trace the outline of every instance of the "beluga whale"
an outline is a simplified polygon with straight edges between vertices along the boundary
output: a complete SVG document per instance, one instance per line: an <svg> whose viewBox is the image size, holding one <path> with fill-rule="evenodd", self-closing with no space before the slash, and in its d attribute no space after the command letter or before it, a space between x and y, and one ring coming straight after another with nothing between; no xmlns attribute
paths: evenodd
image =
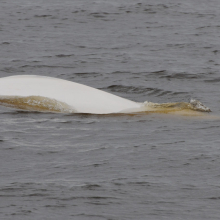
<svg viewBox="0 0 220 220"><path fill-rule="evenodd" d="M14 76L11 76L0 78L0 105L28 111L50 112L71 113L103 114L132 114L152 112L155 113L170 113L186 111L195 112L210 112L211 110L200 102L196 100L192 99L188 102L164 103L154 103L146 101L142 103L129 100L104 91L81 84L61 79L51 77L34 75L18 75Z"/></svg>

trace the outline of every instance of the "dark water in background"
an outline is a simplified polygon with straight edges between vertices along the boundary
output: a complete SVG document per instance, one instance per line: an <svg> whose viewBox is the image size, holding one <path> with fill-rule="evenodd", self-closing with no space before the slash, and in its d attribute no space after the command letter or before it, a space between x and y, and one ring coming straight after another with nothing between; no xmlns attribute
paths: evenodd
<svg viewBox="0 0 220 220"><path fill-rule="evenodd" d="M109 116L27 113L0 107L0 219L40 219L114 220L143 219L220 219L219 205L220 201L220 157L219 120L206 120L201 118L154 114L134 116ZM184 1L170 0L149 1L113 0L49 1L6 0L0 2L0 77L27 74L43 75L61 78L85 84L136 101L168 102L185 101L192 97L201 101L213 110L214 114L220 114L219 82L220 56L220 1L188 0Z"/></svg>

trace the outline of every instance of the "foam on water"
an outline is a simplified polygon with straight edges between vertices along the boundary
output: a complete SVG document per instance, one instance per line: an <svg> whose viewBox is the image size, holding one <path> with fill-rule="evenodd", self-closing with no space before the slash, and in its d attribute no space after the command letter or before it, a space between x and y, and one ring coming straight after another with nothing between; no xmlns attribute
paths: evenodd
<svg viewBox="0 0 220 220"><path fill-rule="evenodd" d="M188 102L184 102L166 103L160 103L144 102L144 108L147 108L149 112L150 111L161 113L165 113L178 111L189 110L201 112L211 112L210 108L207 107L199 101L194 99L192 99Z"/></svg>

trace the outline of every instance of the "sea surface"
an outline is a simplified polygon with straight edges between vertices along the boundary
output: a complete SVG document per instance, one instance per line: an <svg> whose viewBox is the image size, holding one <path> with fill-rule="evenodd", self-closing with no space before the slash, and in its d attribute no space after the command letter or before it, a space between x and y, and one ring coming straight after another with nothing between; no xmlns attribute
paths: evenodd
<svg viewBox="0 0 220 220"><path fill-rule="evenodd" d="M216 117L183 116L170 114L110 115L69 114L27 112L0 106L0 219L5 220L117 220L208 220L220 219L220 120ZM186 102L191 98L199 100L213 111L209 115L220 116L220 3L216 0L188 0L182 1L176 0L51 0L0 0L0 77L15 75L43 75L81 83L131 100L141 102L147 101L160 103L167 102Z"/></svg>

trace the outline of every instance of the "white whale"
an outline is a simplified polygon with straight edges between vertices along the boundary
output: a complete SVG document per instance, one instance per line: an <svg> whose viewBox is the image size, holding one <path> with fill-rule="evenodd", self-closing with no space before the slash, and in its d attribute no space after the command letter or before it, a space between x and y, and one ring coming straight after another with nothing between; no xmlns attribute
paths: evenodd
<svg viewBox="0 0 220 220"><path fill-rule="evenodd" d="M135 102L85 85L61 79L43 76L29 75L19 75L15 76L0 78L0 104L6 106L27 110L42 111L59 112L80 113L101 114L126 113L149 112L147 111L159 112L174 111L186 109L204 111L210 111L210 109L206 107L199 102L193 103L187 103L183 102L179 103L168 103L160 104L147 102L141 103Z"/></svg>
<svg viewBox="0 0 220 220"><path fill-rule="evenodd" d="M48 99L55 100L62 104L66 105L64 108L68 109L68 111L84 113L100 114L104 114L117 113L125 111L136 111L133 109L138 109L142 106L140 104L111 94L94 88L73 82L65 80L49 77L42 76L24 75L18 76L13 76L2 78L0 80L0 95L4 97L10 96L8 97L12 98L13 96L20 97L44 97Z"/></svg>

